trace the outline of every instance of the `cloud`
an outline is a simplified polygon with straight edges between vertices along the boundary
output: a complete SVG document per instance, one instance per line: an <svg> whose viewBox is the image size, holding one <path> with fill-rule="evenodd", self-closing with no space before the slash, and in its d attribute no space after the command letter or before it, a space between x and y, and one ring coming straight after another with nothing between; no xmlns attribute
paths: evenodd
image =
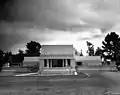
<svg viewBox="0 0 120 95"><path fill-rule="evenodd" d="M85 31L85 29L80 33L78 34L80 35L78 39L76 40L78 41L82 41L80 40L86 41L84 40L89 40L93 39L98 38L98 39L102 37L102 31L100 29L96 28L91 28L87 29Z"/></svg>
<svg viewBox="0 0 120 95"><path fill-rule="evenodd" d="M13 46L13 48L20 47L21 47L22 44L31 40L35 40L40 42L41 43L51 44L54 43L58 44L61 43L67 44L68 43L76 43L75 47L78 47L77 43L87 40L94 40L99 41L99 39L103 39L105 33L112 30L119 31L119 26L120 20L119 15L120 17L119 8L119 0L111 0L111 2L109 2L109 0L100 1L102 0L12 0L10 1L6 0L7 2L3 4L1 2L0 11L0 21L1 19L0 28L0 41L1 45L0 48L11 49Z"/></svg>
<svg viewBox="0 0 120 95"><path fill-rule="evenodd" d="M120 23L116 23L111 29L106 32L106 34L112 32L116 32L120 37Z"/></svg>
<svg viewBox="0 0 120 95"><path fill-rule="evenodd" d="M3 48L1 49L6 50L7 48L7 50L13 46L13 45L23 41L26 40L26 36L24 36L24 34L20 32L19 31L19 30L13 27L7 23L8 24L4 23L1 25L0 31L1 29L0 34L0 45L1 43L0 48Z"/></svg>

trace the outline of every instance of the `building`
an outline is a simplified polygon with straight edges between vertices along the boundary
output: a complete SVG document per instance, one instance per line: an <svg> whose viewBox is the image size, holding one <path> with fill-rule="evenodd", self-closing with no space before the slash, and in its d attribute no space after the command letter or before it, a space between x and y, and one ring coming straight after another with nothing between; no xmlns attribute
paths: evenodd
<svg viewBox="0 0 120 95"><path fill-rule="evenodd" d="M90 69L85 67L89 67L94 66L95 68L99 66L101 66L101 60L100 56L79 56L75 54L75 50L76 51L74 47L72 46L74 45L42 45L41 54L41 56L39 57L25 57L24 59L23 66L32 66L37 65L39 66L39 70L38 72L41 76L58 75L71 75L75 74L77 65L79 67L81 68L79 69ZM81 64L82 63L84 64Z"/></svg>
<svg viewBox="0 0 120 95"><path fill-rule="evenodd" d="M39 66L39 58L41 57L24 57L23 66L24 67L29 67L37 65Z"/></svg>
<svg viewBox="0 0 120 95"><path fill-rule="evenodd" d="M80 64L79 63L79 62L84 63L80 65L87 66L101 66L102 65L101 61L102 63L101 58L100 56L75 56L76 63Z"/></svg>
<svg viewBox="0 0 120 95"><path fill-rule="evenodd" d="M41 75L50 75L48 74L57 75L55 74L60 75L70 75L74 74L75 70L75 65L74 50L73 45L42 45L42 47L40 59L40 69L39 69L41 73Z"/></svg>

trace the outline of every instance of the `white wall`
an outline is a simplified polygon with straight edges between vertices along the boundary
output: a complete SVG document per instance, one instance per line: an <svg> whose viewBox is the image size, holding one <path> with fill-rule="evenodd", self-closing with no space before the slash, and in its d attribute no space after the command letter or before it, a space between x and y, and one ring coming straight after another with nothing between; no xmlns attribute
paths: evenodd
<svg viewBox="0 0 120 95"><path fill-rule="evenodd" d="M75 68L75 64L76 66L75 61L74 59L73 59L69 61L71 61L71 65L74 69Z"/></svg>
<svg viewBox="0 0 120 95"><path fill-rule="evenodd" d="M41 57L24 57L24 61L22 62L34 62L32 61L36 62L39 62L39 58Z"/></svg>
<svg viewBox="0 0 120 95"><path fill-rule="evenodd" d="M100 56L75 56L76 63L77 62L83 62L85 66L86 65L97 65L101 64L101 60Z"/></svg>
<svg viewBox="0 0 120 95"><path fill-rule="evenodd" d="M44 59L40 59L39 62L39 71L42 71L44 68Z"/></svg>

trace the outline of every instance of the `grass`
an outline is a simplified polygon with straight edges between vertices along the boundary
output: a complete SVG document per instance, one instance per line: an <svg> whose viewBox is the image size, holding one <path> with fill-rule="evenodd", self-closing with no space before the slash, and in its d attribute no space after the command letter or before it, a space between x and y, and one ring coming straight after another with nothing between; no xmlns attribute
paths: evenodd
<svg viewBox="0 0 120 95"><path fill-rule="evenodd" d="M91 78L86 78L82 76L73 76L75 75L67 76L47 76L41 77L37 76L21 77L15 77L5 76L0 78L0 95L103 95L104 92L108 90L106 89L109 88L114 85L117 85L111 80L106 78L106 77L96 74L95 74L90 77Z"/></svg>
<svg viewBox="0 0 120 95"><path fill-rule="evenodd" d="M117 85L116 80L114 81L113 82L114 78L115 77L119 78L118 77L118 73L117 76L112 76L112 75L115 75L115 73L113 74L112 72L112 74L102 71L104 72L101 72L93 70L93 71L90 72L92 73L91 76L89 78L84 75L80 74L77 76L72 75L68 76L67 75L65 76L23 76L21 77L9 76L10 75L14 74L14 72L7 72L8 76L4 76L1 76L0 79L0 95L105 95L103 94L109 90L107 89L113 90L117 88L119 89ZM3 72L3 75L5 75L5 72ZM114 94L113 94L111 95L116 95ZM111 79L111 75L112 77ZM19 73L19 70L18 71Z"/></svg>

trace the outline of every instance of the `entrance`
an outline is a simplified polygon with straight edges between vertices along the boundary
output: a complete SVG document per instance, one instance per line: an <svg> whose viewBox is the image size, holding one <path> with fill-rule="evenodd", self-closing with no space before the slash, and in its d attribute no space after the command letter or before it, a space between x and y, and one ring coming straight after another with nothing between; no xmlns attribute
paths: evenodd
<svg viewBox="0 0 120 95"><path fill-rule="evenodd" d="M63 67L63 60L61 59L56 59L52 60L52 67Z"/></svg>

